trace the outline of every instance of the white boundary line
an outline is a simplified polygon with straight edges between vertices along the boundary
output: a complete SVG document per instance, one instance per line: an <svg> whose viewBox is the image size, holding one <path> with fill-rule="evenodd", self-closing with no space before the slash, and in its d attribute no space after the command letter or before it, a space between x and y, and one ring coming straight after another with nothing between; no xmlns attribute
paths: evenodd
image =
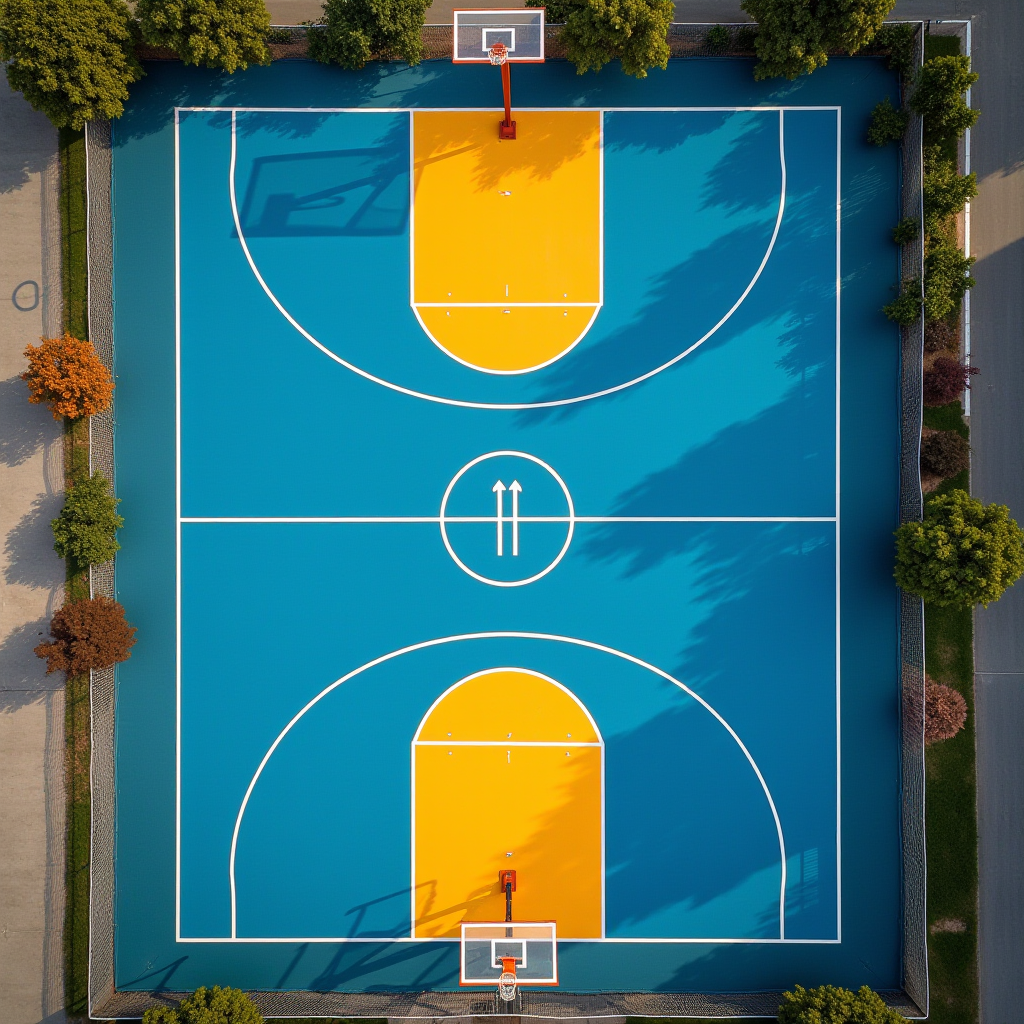
<svg viewBox="0 0 1024 1024"><path fill-rule="evenodd" d="M181 931L181 774L182 720L182 639L181 619L182 598L181 431L181 257L180 220L180 151L179 110L174 111L174 157L175 175L174 192L175 214L175 405L175 440L176 570L175 593L176 615L176 735L175 750L177 781L176 792L176 806L175 873L176 877L175 928L176 939L180 939Z"/></svg>
<svg viewBox="0 0 1024 1024"><path fill-rule="evenodd" d="M835 522L835 701L836 723L836 920L837 942L842 940L842 896L841 761L841 591L840 585L841 559L841 323L841 226L842 201L841 180L842 171L841 150L842 127L841 108L836 109L836 267L835 290L835 417Z"/></svg>
<svg viewBox="0 0 1024 1024"><path fill-rule="evenodd" d="M498 666L470 674L447 688L431 705L421 719L410 744L410 758L412 766L410 804L411 831L410 890L410 938L417 938L415 933L417 916L416 909L416 756L415 751L418 746L527 747L596 747L600 749L600 861L601 883L600 906L600 938L605 938L605 904L606 900L605 869L605 827L604 786L605 760L603 735L588 708L572 690L551 677L537 671L517 666ZM585 742L469 741L426 741L418 739L428 720L441 703L452 693L464 684L481 677L503 672L521 673L545 681L565 693L583 712L598 738L597 742Z"/></svg>
<svg viewBox="0 0 1024 1024"><path fill-rule="evenodd" d="M436 638L401 648L366 662L326 687L297 712L278 735L263 757L245 792L235 821L229 855L229 883L231 914L231 937L210 938L205 940L179 939L185 941L237 942L246 941L296 942L305 940L292 937L279 937L262 940L240 939L237 935L237 905L235 865L239 831L249 799L265 767L280 744L295 725L322 699L338 687L363 672L409 653L452 643L485 639L529 639L564 643L602 652L632 663L663 678L685 692L715 718L738 746L754 772L764 792L776 829L780 854L779 937L775 942L785 942L785 908L787 865L785 842L781 822L767 783L749 751L733 728L704 698L667 672L644 660L603 644L565 635L515 631L489 631ZM382 943L404 940L385 937L359 940L342 936L317 940L327 942L370 941ZM664 943L720 941L712 939L637 939L641 942L655 941ZM417 939L410 936L403 941L459 941L427 938ZM591 941L620 941L605 939L592 939ZM736 939L729 941L744 942L754 940ZM803 940L830 942L834 940Z"/></svg>
<svg viewBox="0 0 1024 1024"><path fill-rule="evenodd" d="M683 351L659 366L626 382L599 391L564 399L527 403L486 403L448 398L404 387L372 374L339 356L302 327L278 299L262 276L249 249L241 224L236 199L235 174L237 159L237 112L259 108L205 108L201 109L231 112L231 145L229 175L229 195L234 223L240 246L254 276L268 298L293 328L330 359L368 380L381 386L414 398L450 406L492 410L519 410L560 407L599 398L621 391L652 378L679 362L699 347L725 324L743 303L763 272L775 246L784 216L786 195L786 169L784 135L784 107L742 108L681 108L634 108L664 111L706 110L755 110L763 112L777 111L779 116L779 153L781 177L779 208L770 242L757 270L735 303L709 331ZM381 112L396 113L409 108L379 109L372 111L363 108L362 113ZM793 109L839 109L833 107ZM410 286L415 287L411 269ZM562 108L521 108L526 109L566 109ZM628 110L633 108L605 108ZM296 108L292 112L303 112Z"/></svg>
<svg viewBox="0 0 1024 1024"><path fill-rule="evenodd" d="M180 111L232 112L232 148L229 184L235 225L239 224L234 190L235 150L235 115L237 111L296 112L345 112L362 113L399 112L410 108L384 108L178 107L174 108L175 155L175 223L176 445L176 750L175 937L177 942L285 942L277 938L232 939L216 938L182 938L180 926L181 863L181 523L220 522L437 522L437 517L355 518L307 518L181 517L181 319L180 220ZM577 517L577 522L836 522L836 561L837 677L836 682L837 750L837 914L841 915L841 865L840 698L839 659L840 588L839 569L839 473L837 453L837 500L835 517ZM840 134L841 108L833 105L816 106L684 107L633 107L573 108L629 112L694 111L756 111L777 110L780 115L780 151L783 180L778 217L768 252L748 290L753 287L773 249L783 215L785 199L785 161L783 127L783 111L836 111L838 138ZM710 938L706 939L614 938L599 940L574 940L631 943L664 943L835 944L841 942L841 916L837 916L837 939ZM310 937L285 941L327 942L340 941L362 942L449 941L459 940L367 939L328 939ZM837 428L839 420L839 312L841 275L837 269L837 324L836 347L837 373ZM780 915L784 926L786 858L782 860L783 880ZM841 153L837 151L837 193L841 193ZM837 203L837 254L841 247L840 209ZM421 108L426 109L495 110L499 108ZM485 408L521 408L533 406L479 406ZM248 253L240 231L238 235L248 258ZM250 266L263 284L250 258ZM473 405L450 400L448 404ZM565 108L523 108L560 110ZM569 404L558 402L541 405Z"/></svg>
<svg viewBox="0 0 1024 1024"><path fill-rule="evenodd" d="M590 331L603 307L604 297L604 113L598 111L598 226L599 236L598 269L598 302L449 302L420 302L415 299L415 220L414 216L416 183L415 166L415 111L410 111L409 122L410 144L410 179L409 216L410 306L423 332L445 355L469 369L497 376L514 376L533 372L550 366L570 353ZM522 369L500 370L475 364L458 356L439 341L426 325L420 313L421 308L592 308L593 312L583 329L571 343L547 360ZM594 111L580 111L588 114Z"/></svg>

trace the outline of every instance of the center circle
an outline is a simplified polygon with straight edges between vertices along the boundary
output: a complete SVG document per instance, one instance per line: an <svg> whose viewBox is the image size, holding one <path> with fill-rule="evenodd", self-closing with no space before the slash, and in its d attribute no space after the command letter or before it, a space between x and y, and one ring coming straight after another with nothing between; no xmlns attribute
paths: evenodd
<svg viewBox="0 0 1024 1024"><path fill-rule="evenodd" d="M544 461L528 452L501 450L480 455L463 466L450 481L441 500L439 522L442 541L454 562L476 581L498 587L516 587L533 583L554 570L569 549L575 529L575 509L570 492L559 474Z"/></svg>

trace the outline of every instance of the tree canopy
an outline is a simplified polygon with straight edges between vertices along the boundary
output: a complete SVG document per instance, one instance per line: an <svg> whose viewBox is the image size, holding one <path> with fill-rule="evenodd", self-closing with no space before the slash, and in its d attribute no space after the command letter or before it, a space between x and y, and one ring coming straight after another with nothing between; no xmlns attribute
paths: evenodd
<svg viewBox="0 0 1024 1024"><path fill-rule="evenodd" d="M181 1002L177 1008L159 1007L145 1011L142 1024L263 1024L264 1019L251 999L241 990L215 986L209 989L201 987Z"/></svg>
<svg viewBox="0 0 1024 1024"><path fill-rule="evenodd" d="M527 0L527 6L547 6L547 20L553 23L564 23L561 36L568 57L574 64L579 75L591 70L597 71L615 59L620 60L623 71L632 77L645 78L650 68L666 69L669 56L668 30L674 16L673 0L558 0L553 4L545 4L543 0Z"/></svg>
<svg viewBox="0 0 1024 1024"><path fill-rule="evenodd" d="M995 600L1024 573L1024 532L1010 516L1007 506L996 504L985 505L962 490L955 490L948 494L936 496L929 501L923 521L903 524L896 533L897 541L896 580L901 588L937 605L969 607L979 603L985 605Z"/></svg>
<svg viewBox="0 0 1024 1024"><path fill-rule="evenodd" d="M47 662L46 672L63 671L69 675L75 675L94 669L104 669L127 659L135 642L135 628L126 623L123 605L103 596L75 601L65 605L54 614L50 626L51 640L34 647L34 653Z"/></svg>
<svg viewBox="0 0 1024 1024"><path fill-rule="evenodd" d="M43 403L49 407L55 420L64 417L75 419L96 414L109 406L114 388L109 371L99 358L90 342L66 333L61 338L42 338L39 347L29 344L24 352L29 364L28 369L20 375L29 388L29 401L34 404Z"/></svg>
<svg viewBox="0 0 1024 1024"><path fill-rule="evenodd" d="M741 6L758 24L755 51L759 60L754 73L757 80L775 77L785 77L791 80L825 65L830 52L855 53L871 41L894 6L895 0L743 0Z"/></svg>
<svg viewBox="0 0 1024 1024"><path fill-rule="evenodd" d="M28 102L59 128L82 129L85 123L96 118L118 118L123 112L129 85L142 77L143 71L134 54L130 12L123 0L0 0L0 60L7 62L6 75L12 89L22 92Z"/></svg>
<svg viewBox="0 0 1024 1024"><path fill-rule="evenodd" d="M172 48L185 63L223 70L232 73L253 64L269 64L270 57L265 40L270 28L270 16L263 0L138 0L135 10L141 24L143 37L149 44Z"/></svg>
<svg viewBox="0 0 1024 1024"><path fill-rule="evenodd" d="M124 526L124 519L115 511L119 500L111 494L109 481L98 470L90 477L68 488L64 507L58 517L51 522L55 541L54 547L59 557L72 559L81 568L110 560L120 547L115 538L116 530Z"/></svg>
<svg viewBox="0 0 1024 1024"><path fill-rule="evenodd" d="M809 989L796 984L794 991L783 993L783 1002L779 1008L778 1017L779 1024L905 1024L905 1018L895 1011L887 1007L879 995L865 985L855 993L847 989L826 985Z"/></svg>
<svg viewBox="0 0 1024 1024"><path fill-rule="evenodd" d="M968 108L964 94L979 76L970 70L970 58L963 55L934 56L923 63L916 85L910 99L910 107L923 118L926 139L933 141L955 138L974 125L980 113L977 108Z"/></svg>
<svg viewBox="0 0 1024 1024"><path fill-rule="evenodd" d="M390 60L398 59L414 65L421 61L424 51L421 33L429 0L325 0L323 26L309 32L309 52L311 57L325 63L336 63L347 69L359 69L372 59Z"/></svg>

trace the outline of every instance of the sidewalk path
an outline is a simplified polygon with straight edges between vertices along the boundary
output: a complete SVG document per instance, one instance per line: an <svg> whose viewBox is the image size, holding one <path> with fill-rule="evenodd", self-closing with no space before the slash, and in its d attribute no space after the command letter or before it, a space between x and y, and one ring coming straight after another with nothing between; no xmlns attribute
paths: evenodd
<svg viewBox="0 0 1024 1024"><path fill-rule="evenodd" d="M55 1024L64 1020L62 934L64 891L63 676L45 676L43 663L31 653L62 597L64 566L53 551L49 522L61 508L63 484L61 426L43 406L29 406L21 379L25 344L61 330L57 132L0 79L0 315L0 836L0 1020L5 1024Z"/></svg>

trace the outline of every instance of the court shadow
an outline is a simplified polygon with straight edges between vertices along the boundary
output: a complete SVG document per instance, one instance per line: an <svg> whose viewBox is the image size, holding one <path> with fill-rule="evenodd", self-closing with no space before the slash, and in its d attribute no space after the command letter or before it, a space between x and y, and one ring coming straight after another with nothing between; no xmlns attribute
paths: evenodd
<svg viewBox="0 0 1024 1024"><path fill-rule="evenodd" d="M834 282L821 274L821 248L811 243L817 232L813 216L804 216L801 201L791 201L785 213L784 220L762 274L728 320L720 322L744 294L770 244L771 227L765 224L742 226L713 241L661 275L651 285L645 306L635 319L591 344L585 343L550 369L533 401L552 401L569 394L587 394L613 387L651 372L694 345L701 343L672 370L688 369L742 332L763 331L765 342L778 348L778 365L791 375L804 375L823 361L821 330L834 330L835 305ZM520 422L528 425L547 420L560 420L580 414L579 404L527 411L519 414ZM625 395L623 390L596 400L614 401Z"/></svg>
<svg viewBox="0 0 1024 1024"><path fill-rule="evenodd" d="M494 143L481 145L478 130L479 120L474 118L463 134L453 134L451 120L447 118L436 133L417 127L417 170L423 165L471 150L475 150L476 162L473 172L473 182L477 192L489 192L497 189L510 174L524 174L537 181L548 180L563 166L578 159L588 151L596 149L600 138L597 118L570 114L565 117L550 115L534 122L516 145L497 142L497 124L501 117L496 113L485 115L494 121Z"/></svg>
<svg viewBox="0 0 1024 1024"><path fill-rule="evenodd" d="M240 213L244 231L248 237L363 236L399 235L404 232L409 215L407 154L408 142L404 126L401 134L394 131L377 147L257 157L253 162Z"/></svg>
<svg viewBox="0 0 1024 1024"><path fill-rule="evenodd" d="M607 849L607 931L612 935L649 934L692 937L776 937L779 930L778 898L781 875L779 843L770 808L751 766L720 724L694 702L662 713L609 744L608 760L617 767L606 779Z"/></svg>
<svg viewBox="0 0 1024 1024"><path fill-rule="evenodd" d="M415 991L440 987L450 983L452 972L458 970L458 946L446 942L442 948L389 943L378 946L372 944L342 944L322 969L310 982L309 987L317 991L331 991L381 971L405 966L407 980L403 983L364 984L363 991Z"/></svg>

